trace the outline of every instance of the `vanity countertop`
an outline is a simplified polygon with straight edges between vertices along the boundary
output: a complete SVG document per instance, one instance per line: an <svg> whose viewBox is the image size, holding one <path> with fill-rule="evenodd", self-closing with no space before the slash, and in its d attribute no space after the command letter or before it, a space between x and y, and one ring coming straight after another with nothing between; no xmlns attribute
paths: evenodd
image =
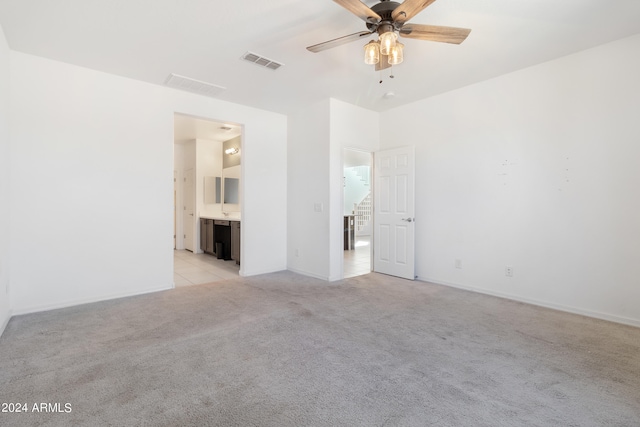
<svg viewBox="0 0 640 427"><path fill-rule="evenodd" d="M240 223L241 219L240 217L219 215L200 215L200 218L206 219L219 220L238 221Z"/></svg>

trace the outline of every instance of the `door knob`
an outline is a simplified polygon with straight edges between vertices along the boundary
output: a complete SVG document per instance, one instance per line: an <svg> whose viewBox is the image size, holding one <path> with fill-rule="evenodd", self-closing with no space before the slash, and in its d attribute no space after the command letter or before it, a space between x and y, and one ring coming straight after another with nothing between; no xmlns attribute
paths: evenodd
<svg viewBox="0 0 640 427"><path fill-rule="evenodd" d="M415 219L412 218L402 218L402 221L411 222Z"/></svg>

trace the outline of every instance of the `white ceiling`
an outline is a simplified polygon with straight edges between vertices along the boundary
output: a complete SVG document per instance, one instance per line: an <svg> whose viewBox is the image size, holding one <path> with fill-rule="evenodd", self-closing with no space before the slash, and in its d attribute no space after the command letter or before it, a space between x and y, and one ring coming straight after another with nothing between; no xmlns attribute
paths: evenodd
<svg viewBox="0 0 640 427"><path fill-rule="evenodd" d="M461 46L405 39L405 63L393 68L394 79L389 78L387 72L379 73L363 63L363 40L315 54L307 51L304 47L367 29L363 22L331 0L108 0L0 0L0 22L11 49L161 85L172 73L227 87L217 98L286 114L301 105L332 97L373 110L382 111L634 34L640 33L640 0L439 0L412 19L411 23L453 26L473 29L470 36ZM285 64L276 72L239 59L247 50ZM396 94L390 100L382 96L390 90ZM378 1L365 0L370 7Z"/></svg>
<svg viewBox="0 0 640 427"><path fill-rule="evenodd" d="M180 114L174 114L174 143L182 143L196 139L200 139L224 142L241 135L241 126L230 123L222 123Z"/></svg>
<svg viewBox="0 0 640 427"><path fill-rule="evenodd" d="M372 160L372 154L368 152L350 149L343 149L343 165L346 169L348 167L363 166L371 166Z"/></svg>

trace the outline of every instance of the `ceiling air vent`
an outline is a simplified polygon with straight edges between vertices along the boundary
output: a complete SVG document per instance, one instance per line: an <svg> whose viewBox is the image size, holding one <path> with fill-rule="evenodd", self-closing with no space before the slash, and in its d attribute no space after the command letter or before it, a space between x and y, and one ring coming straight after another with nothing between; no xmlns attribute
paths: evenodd
<svg viewBox="0 0 640 427"><path fill-rule="evenodd" d="M218 95L226 89L225 87L219 86L209 83L174 74L170 74L166 80L165 85L175 88L207 96L214 97Z"/></svg>
<svg viewBox="0 0 640 427"><path fill-rule="evenodd" d="M285 64L283 64L264 57L248 51L242 57L242 59L251 62L255 64L272 70L276 70Z"/></svg>

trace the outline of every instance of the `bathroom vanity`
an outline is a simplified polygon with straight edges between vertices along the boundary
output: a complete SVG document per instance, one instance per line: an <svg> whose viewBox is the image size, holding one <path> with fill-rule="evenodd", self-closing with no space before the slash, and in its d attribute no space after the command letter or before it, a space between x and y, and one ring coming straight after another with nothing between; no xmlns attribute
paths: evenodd
<svg viewBox="0 0 640 427"><path fill-rule="evenodd" d="M227 218L209 217L200 216L200 249L204 252L215 256L219 259L230 260L236 261L236 264L240 264L240 220Z"/></svg>

